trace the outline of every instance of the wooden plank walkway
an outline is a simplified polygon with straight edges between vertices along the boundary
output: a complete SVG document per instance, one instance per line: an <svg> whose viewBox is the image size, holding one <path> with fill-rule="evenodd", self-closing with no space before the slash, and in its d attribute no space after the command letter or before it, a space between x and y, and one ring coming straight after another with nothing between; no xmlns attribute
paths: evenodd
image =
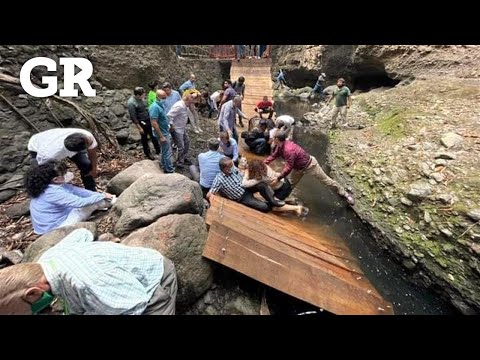
<svg viewBox="0 0 480 360"><path fill-rule="evenodd" d="M232 82L236 81L241 76L245 76L245 97L242 103L242 110L248 118L256 116L254 109L256 105L264 96L268 96L270 100L272 100L273 92L273 85L271 71L271 58L265 59L240 59L240 61L233 60L231 66L230 75Z"/></svg>
<svg viewBox="0 0 480 360"><path fill-rule="evenodd" d="M269 213L265 214L219 196L215 196L208 211L206 220L210 228L203 256L233 269L276 289L336 314L393 314L392 305L383 299L366 278L348 248L325 236L313 235L302 230L301 226L289 221L288 217Z"/></svg>

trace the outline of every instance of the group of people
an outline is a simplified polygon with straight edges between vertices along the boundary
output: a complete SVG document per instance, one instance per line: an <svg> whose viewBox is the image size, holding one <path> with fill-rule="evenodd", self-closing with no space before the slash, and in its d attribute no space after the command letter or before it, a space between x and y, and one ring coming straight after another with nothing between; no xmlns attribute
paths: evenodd
<svg viewBox="0 0 480 360"><path fill-rule="evenodd" d="M270 51L271 45L235 45L236 60L247 58L251 58L255 59L266 58L270 57Z"/></svg>
<svg viewBox="0 0 480 360"><path fill-rule="evenodd" d="M44 252L37 262L19 264L0 270L0 314L34 314L42 312L57 298L61 299L65 314L174 314L177 285L175 265L156 250L131 247L97 238L88 229L79 229L72 232L56 245ZM268 156L262 160L248 160L240 155L236 119L243 128L242 119L247 119L242 110L242 101L245 95L245 79L241 76L237 81L225 80L223 89L208 95L210 111L218 111L218 137L208 140L208 151L198 156L199 172L199 183L205 198L210 200L215 196L220 195L262 212L291 212L303 217L308 214L308 208L296 204L290 195L304 175L309 174L333 189L350 204L355 204L352 194L325 173L315 158L292 140L295 119L287 114L273 119L273 102L266 97L257 103L255 110L259 117L257 127L241 134L246 143L255 154ZM45 234L55 229L87 220L95 210L107 210L115 204L116 196L96 190L98 140L87 129L59 128L45 131L32 136L27 147L33 163L25 176L26 190L31 199L30 208L32 224L36 234ZM127 104L130 117L140 134L145 155L152 160L148 140L152 142L164 172L172 173L176 170L171 161L172 145L178 148L177 167L191 164L188 158L189 142L187 123L191 123L194 131L201 132L196 106L203 95L196 88L196 79L194 74L175 91L169 81L160 85L155 81L150 84L148 96L142 87L135 88ZM339 79L327 102L335 100L334 116L346 117L346 110L351 104L350 92L343 79ZM70 159L78 168L84 188L71 184L74 174L67 169L64 159ZM275 159L282 159L284 164L281 172L276 172L270 165ZM325 74L321 74L313 93L322 92Z"/></svg>

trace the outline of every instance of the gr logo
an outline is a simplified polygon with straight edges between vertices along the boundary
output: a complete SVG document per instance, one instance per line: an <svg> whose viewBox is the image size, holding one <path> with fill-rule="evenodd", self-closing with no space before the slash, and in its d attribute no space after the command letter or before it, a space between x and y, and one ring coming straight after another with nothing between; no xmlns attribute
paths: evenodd
<svg viewBox="0 0 480 360"><path fill-rule="evenodd" d="M74 97L78 96L78 90L74 88L74 84L77 83L85 96L90 97L96 96L96 91L91 86L88 81L93 72L93 67L90 61L84 58L59 58L59 64L64 66L64 88L60 90L59 95L62 97ZM20 72L20 81L23 88L28 94L37 97L47 97L53 95L57 92L57 76L42 76L42 84L49 85L45 88L39 88L34 86L31 81L30 76L32 69L38 66L45 66L48 71L56 71L57 65L54 60L44 57L36 57L25 62ZM82 69L75 75L75 66Z"/></svg>

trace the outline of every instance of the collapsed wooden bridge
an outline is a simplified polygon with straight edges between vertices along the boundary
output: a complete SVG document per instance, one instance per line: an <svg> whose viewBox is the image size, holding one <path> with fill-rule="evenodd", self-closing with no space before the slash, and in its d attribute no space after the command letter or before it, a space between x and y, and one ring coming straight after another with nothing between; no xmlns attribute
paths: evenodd
<svg viewBox="0 0 480 360"><path fill-rule="evenodd" d="M316 232L306 228L296 219L271 213L265 214L217 195L211 202L207 215L207 223L210 227L209 234L203 255L207 258L222 264L276 289L336 314L393 314L392 305L383 299L365 276L347 246L323 234L320 228ZM271 59L242 59L232 61L231 72L232 81L241 76L245 76L246 92L242 107L247 116L255 117L255 104L265 96L272 98ZM256 158L246 150L242 149L242 154L248 158Z"/></svg>

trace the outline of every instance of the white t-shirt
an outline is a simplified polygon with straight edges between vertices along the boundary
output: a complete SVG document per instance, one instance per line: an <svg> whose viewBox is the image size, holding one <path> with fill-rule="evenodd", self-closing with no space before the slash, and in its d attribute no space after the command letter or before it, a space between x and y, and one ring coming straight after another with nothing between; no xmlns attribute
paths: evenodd
<svg viewBox="0 0 480 360"><path fill-rule="evenodd" d="M210 96L211 100L215 102L219 102L221 100L220 91L216 91Z"/></svg>
<svg viewBox="0 0 480 360"><path fill-rule="evenodd" d="M40 165L50 160L61 160L73 156L78 153L70 151L65 148L64 143L65 138L75 133L80 133L86 136L92 142L88 149L93 149L97 147L97 142L92 134L87 130L75 128L55 128L33 135L28 142L28 150L38 153L36 159L39 165Z"/></svg>
<svg viewBox="0 0 480 360"><path fill-rule="evenodd" d="M276 118L276 122L279 123L277 122L281 120L284 122L285 126L287 129L291 128L295 121L296 120L292 117L288 115L283 115Z"/></svg>

